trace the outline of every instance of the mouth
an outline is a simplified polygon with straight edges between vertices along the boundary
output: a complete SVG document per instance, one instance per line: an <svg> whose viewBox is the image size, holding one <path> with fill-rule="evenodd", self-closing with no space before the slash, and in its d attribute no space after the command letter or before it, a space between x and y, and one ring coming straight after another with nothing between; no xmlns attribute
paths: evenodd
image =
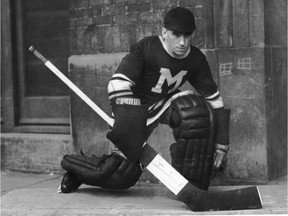
<svg viewBox="0 0 288 216"><path fill-rule="evenodd" d="M188 48L186 47L179 47L175 49L178 51L181 52L186 52Z"/></svg>

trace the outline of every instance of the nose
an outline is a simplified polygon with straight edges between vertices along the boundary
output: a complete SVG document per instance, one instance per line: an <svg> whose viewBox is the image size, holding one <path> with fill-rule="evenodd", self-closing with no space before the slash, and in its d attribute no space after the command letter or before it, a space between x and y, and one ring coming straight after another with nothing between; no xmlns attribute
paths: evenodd
<svg viewBox="0 0 288 216"><path fill-rule="evenodd" d="M186 36L182 35L179 37L179 45L181 46L185 46L185 37Z"/></svg>

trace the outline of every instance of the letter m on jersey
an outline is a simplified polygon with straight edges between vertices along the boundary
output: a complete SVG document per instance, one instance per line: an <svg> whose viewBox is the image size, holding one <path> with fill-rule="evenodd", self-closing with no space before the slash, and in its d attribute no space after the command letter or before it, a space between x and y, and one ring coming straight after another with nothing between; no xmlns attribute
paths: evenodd
<svg viewBox="0 0 288 216"><path fill-rule="evenodd" d="M178 74L173 77L172 78L171 72L169 69L165 68L161 68L160 71L161 75L159 78L158 82L155 87L152 88L151 91L157 93L161 93L162 91L162 87L166 79L167 83L169 89L172 84L175 84L173 88L168 91L168 93L175 91L178 88L182 81L184 76L187 74L187 71L181 70Z"/></svg>

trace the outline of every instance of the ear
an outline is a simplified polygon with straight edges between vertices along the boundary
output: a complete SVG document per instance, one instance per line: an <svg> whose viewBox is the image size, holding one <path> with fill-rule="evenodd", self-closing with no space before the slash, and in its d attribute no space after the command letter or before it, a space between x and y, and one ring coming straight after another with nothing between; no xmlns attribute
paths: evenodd
<svg viewBox="0 0 288 216"><path fill-rule="evenodd" d="M162 37L165 38L167 37L167 29L163 27L162 30Z"/></svg>

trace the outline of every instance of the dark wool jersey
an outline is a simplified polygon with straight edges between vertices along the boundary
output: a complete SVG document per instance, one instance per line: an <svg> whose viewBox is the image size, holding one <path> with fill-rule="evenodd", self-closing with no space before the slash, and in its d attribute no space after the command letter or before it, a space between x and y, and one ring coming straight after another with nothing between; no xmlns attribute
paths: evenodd
<svg viewBox="0 0 288 216"><path fill-rule="evenodd" d="M219 104L218 98L220 97L216 84L213 79L208 63L204 54L198 49L192 46L189 54L184 59L177 59L170 56L164 48L158 36L153 36L145 38L131 46L130 51L123 59L110 81L108 87L109 99L112 100L118 97L127 97L132 96L140 99L142 104L147 104L153 107L157 103L159 108L159 101L164 102L174 94L179 91L178 89L184 82L188 81L195 89L200 94L207 99L210 103L214 101ZM224 105L220 103L220 107Z"/></svg>

